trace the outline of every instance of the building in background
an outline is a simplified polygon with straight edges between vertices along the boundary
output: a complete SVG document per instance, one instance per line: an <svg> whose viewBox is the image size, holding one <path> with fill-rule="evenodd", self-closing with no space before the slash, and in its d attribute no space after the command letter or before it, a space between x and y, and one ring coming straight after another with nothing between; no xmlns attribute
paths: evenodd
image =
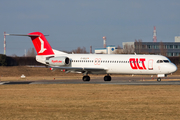
<svg viewBox="0 0 180 120"><path fill-rule="evenodd" d="M131 48L132 49L134 50L130 52L133 53L134 53L134 52L138 54L156 54L168 56L179 56L180 54L180 36L176 36L175 38L175 42L144 42L140 41L132 42L123 42L123 50L126 51L126 50ZM129 46L128 48L126 47Z"/></svg>
<svg viewBox="0 0 180 120"><path fill-rule="evenodd" d="M175 42L180 42L180 36L175 36Z"/></svg>
<svg viewBox="0 0 180 120"><path fill-rule="evenodd" d="M106 46L106 36L103 37L103 44L104 48L99 48L95 49L95 54L135 54L133 53L140 54L155 54L167 56L171 57L172 56L180 56L180 36L175 36L174 42L157 42L157 37L156 26L154 26L153 35L153 41L151 42L142 42L142 40L135 40L135 42L123 42L123 49L122 49L118 46L116 49L115 45L110 45Z"/></svg>
<svg viewBox="0 0 180 120"><path fill-rule="evenodd" d="M96 48L95 50L95 54L116 54L124 52L122 51L124 50L119 47L116 48L115 45L109 45L107 46L105 47L107 48Z"/></svg>
<svg viewBox="0 0 180 120"><path fill-rule="evenodd" d="M142 40L135 40L135 42L123 42L123 49L124 53L130 54L128 53L134 53L134 52L138 54L158 54L166 56L179 56L180 54L180 36L175 36L175 42L157 42L157 37L156 26L154 26L153 35L153 42L142 42Z"/></svg>

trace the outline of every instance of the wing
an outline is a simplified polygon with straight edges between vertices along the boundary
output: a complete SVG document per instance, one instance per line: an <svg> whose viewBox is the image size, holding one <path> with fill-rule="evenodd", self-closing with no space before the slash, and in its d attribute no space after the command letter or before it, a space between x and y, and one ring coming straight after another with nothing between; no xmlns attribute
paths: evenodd
<svg viewBox="0 0 180 120"><path fill-rule="evenodd" d="M72 72L78 72L82 73L95 74L105 74L108 69L104 68L98 68L84 67L85 68L81 67L62 67L56 66L58 67L54 66L53 67L51 66L48 67L53 68L53 70L59 69L64 70L67 72L65 73Z"/></svg>

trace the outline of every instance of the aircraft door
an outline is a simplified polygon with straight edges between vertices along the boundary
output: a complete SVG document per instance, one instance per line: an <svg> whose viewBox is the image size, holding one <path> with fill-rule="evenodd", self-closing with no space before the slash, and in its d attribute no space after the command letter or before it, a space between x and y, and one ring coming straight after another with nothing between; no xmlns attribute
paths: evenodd
<svg viewBox="0 0 180 120"><path fill-rule="evenodd" d="M148 68L149 70L153 70L153 59L149 59L148 64Z"/></svg>

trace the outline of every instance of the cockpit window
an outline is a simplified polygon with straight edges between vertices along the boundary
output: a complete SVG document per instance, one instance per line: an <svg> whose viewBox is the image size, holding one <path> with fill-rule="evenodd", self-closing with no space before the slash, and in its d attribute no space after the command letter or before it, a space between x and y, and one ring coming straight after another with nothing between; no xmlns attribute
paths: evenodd
<svg viewBox="0 0 180 120"><path fill-rule="evenodd" d="M163 60L158 60L157 63L163 63Z"/></svg>
<svg viewBox="0 0 180 120"><path fill-rule="evenodd" d="M163 59L164 63L169 63L169 60L164 60Z"/></svg>
<svg viewBox="0 0 180 120"><path fill-rule="evenodd" d="M167 60L158 60L157 63L169 63L171 61Z"/></svg>

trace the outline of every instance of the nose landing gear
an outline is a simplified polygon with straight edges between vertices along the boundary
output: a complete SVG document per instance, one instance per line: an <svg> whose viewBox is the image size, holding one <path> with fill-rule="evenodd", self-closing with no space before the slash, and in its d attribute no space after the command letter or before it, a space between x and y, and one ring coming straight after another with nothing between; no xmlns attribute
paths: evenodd
<svg viewBox="0 0 180 120"><path fill-rule="evenodd" d="M156 79L158 80L156 81L161 82L161 78L160 77Z"/></svg>

